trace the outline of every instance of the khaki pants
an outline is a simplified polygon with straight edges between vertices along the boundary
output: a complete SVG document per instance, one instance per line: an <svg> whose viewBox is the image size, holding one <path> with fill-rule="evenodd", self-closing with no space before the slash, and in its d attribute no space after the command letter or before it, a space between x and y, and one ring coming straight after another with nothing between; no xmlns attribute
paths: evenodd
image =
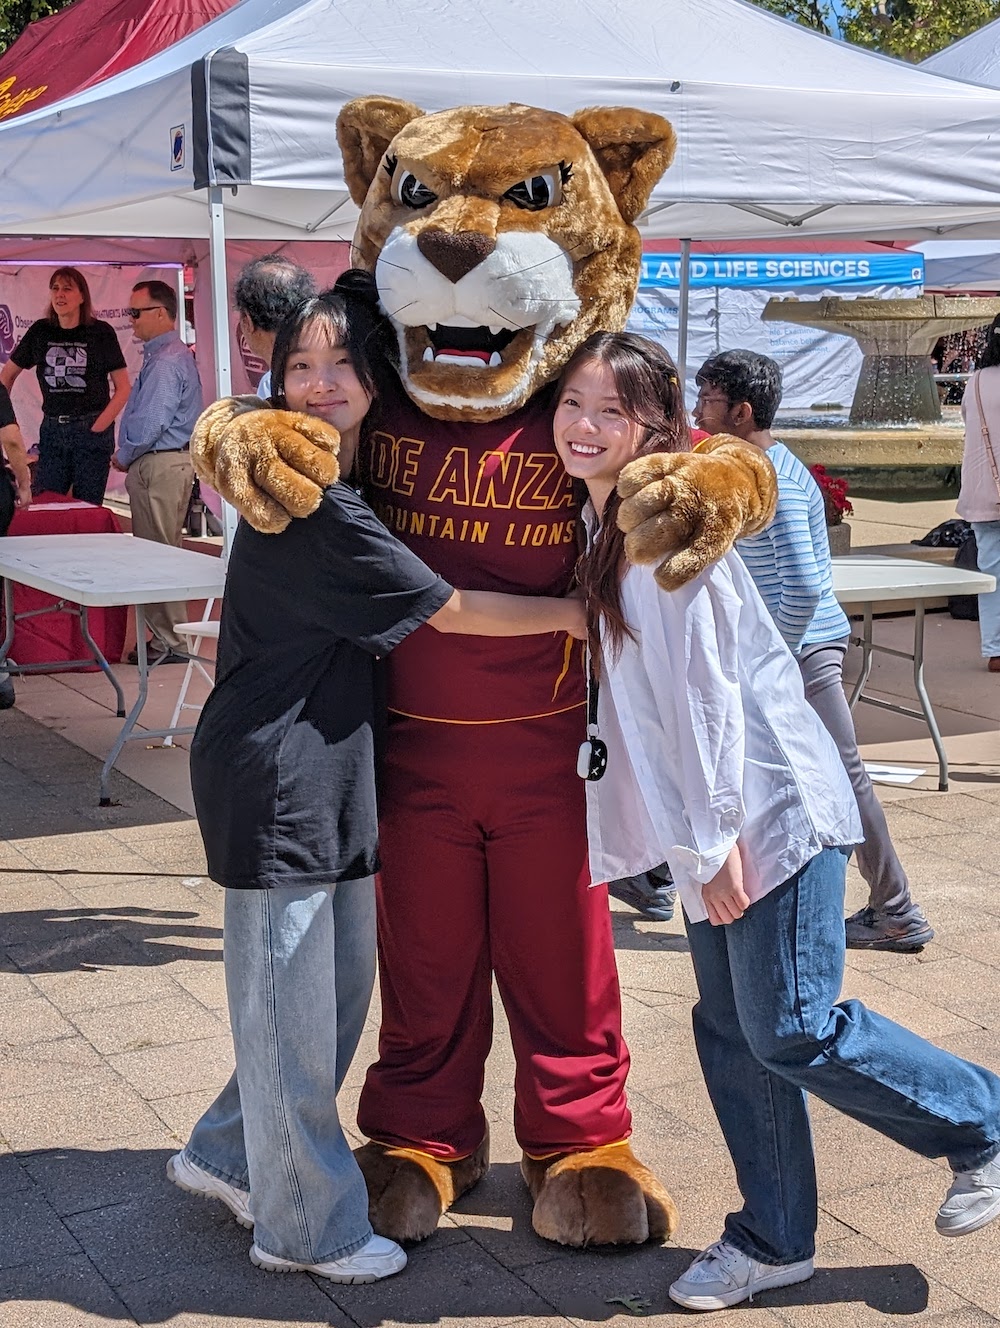
<svg viewBox="0 0 1000 1328"><path fill-rule="evenodd" d="M189 452L184 450L144 454L129 467L126 477L126 488L130 501L133 534L138 537L177 547L181 544L183 525L192 492L193 470ZM183 601L148 606L146 610L147 621L158 646L166 650L187 650L186 643L175 630L175 624L187 620L187 606Z"/></svg>

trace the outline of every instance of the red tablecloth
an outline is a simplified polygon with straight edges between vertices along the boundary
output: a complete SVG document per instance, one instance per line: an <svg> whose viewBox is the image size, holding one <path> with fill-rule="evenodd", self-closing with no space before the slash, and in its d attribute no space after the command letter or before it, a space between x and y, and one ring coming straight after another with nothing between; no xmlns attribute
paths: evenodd
<svg viewBox="0 0 1000 1328"><path fill-rule="evenodd" d="M56 534L119 533L121 528L115 514L108 509L51 493L38 495L28 510L15 512L7 537ZM15 664L27 664L88 658L90 652L80 630L78 617L59 611L18 622L10 655ZM113 664L120 660L124 649L128 611L125 606L90 608L88 618L91 634L106 658ZM55 604L54 597L18 584L14 589L15 614ZM50 671L59 672L58 663Z"/></svg>

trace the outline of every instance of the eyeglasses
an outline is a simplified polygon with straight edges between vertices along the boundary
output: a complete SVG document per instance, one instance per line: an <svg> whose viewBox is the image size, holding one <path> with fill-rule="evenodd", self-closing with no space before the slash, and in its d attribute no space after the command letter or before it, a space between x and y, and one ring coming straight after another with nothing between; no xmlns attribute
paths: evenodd
<svg viewBox="0 0 1000 1328"><path fill-rule="evenodd" d="M703 391L698 394L696 401L697 405L702 406L709 404L720 404L729 408L730 404L728 398L723 395L708 395Z"/></svg>
<svg viewBox="0 0 1000 1328"><path fill-rule="evenodd" d="M135 320L144 312L160 308L161 310L165 306L155 305L154 306L132 307L125 308L125 312L130 319Z"/></svg>

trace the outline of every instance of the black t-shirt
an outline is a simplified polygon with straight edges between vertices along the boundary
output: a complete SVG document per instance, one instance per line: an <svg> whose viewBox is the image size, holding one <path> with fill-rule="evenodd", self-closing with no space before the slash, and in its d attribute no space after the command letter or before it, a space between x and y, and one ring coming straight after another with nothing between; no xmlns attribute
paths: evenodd
<svg viewBox="0 0 1000 1328"><path fill-rule="evenodd" d="M0 429L17 424L16 418L9 394L8 390L0 383Z"/></svg>
<svg viewBox="0 0 1000 1328"><path fill-rule="evenodd" d="M212 880L232 888L323 885L370 875L377 869L376 749L385 706L375 663L447 602L452 588L393 537L354 491L340 482L326 490L315 515L293 521L281 535L262 535L241 521L233 543L224 598L215 688L207 701L192 744L190 766L195 802Z"/></svg>
<svg viewBox="0 0 1000 1328"><path fill-rule="evenodd" d="M21 369L35 368L42 395L43 413L48 416L100 414L111 398L107 375L127 366L113 327L101 320L73 328L64 328L43 318L32 324L11 355L10 360Z"/></svg>

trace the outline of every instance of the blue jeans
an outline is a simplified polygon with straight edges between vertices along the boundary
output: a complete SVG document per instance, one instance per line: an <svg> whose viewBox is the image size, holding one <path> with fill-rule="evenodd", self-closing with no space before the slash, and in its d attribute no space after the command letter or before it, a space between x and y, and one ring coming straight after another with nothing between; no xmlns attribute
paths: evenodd
<svg viewBox="0 0 1000 1328"><path fill-rule="evenodd" d="M1000 521L972 522L977 544L977 559L979 570L997 578L998 588L993 592L978 595L981 651L984 658L1000 657Z"/></svg>
<svg viewBox="0 0 1000 1328"><path fill-rule="evenodd" d="M845 851L826 848L788 881L751 906L741 919L723 927L685 921L700 994L693 1016L695 1041L708 1090L735 1167L744 1208L726 1217L725 1238L750 1257L772 1264L792 1263L813 1256L817 1216L816 1178L806 1092L927 1158L945 1157L958 1170L980 1167L1000 1152L1000 1079L988 1071L949 1054L851 999L836 1004L843 976Z"/></svg>
<svg viewBox="0 0 1000 1328"><path fill-rule="evenodd" d="M97 505L103 503L115 442L114 426L95 434L91 428L98 414L87 414L61 424L54 417L44 416L39 431L39 456L34 479L35 492L72 493L74 498Z"/></svg>
<svg viewBox="0 0 1000 1328"><path fill-rule="evenodd" d="M224 918L224 961L236 1060L235 1074L195 1127L185 1151L201 1168L251 1194L255 1242L264 1252L299 1262L313 1263L340 1258L362 1247L371 1236L366 1185L341 1128L335 1099L356 1050L368 1010L375 972L375 903L372 877L323 888L226 891Z"/></svg>

